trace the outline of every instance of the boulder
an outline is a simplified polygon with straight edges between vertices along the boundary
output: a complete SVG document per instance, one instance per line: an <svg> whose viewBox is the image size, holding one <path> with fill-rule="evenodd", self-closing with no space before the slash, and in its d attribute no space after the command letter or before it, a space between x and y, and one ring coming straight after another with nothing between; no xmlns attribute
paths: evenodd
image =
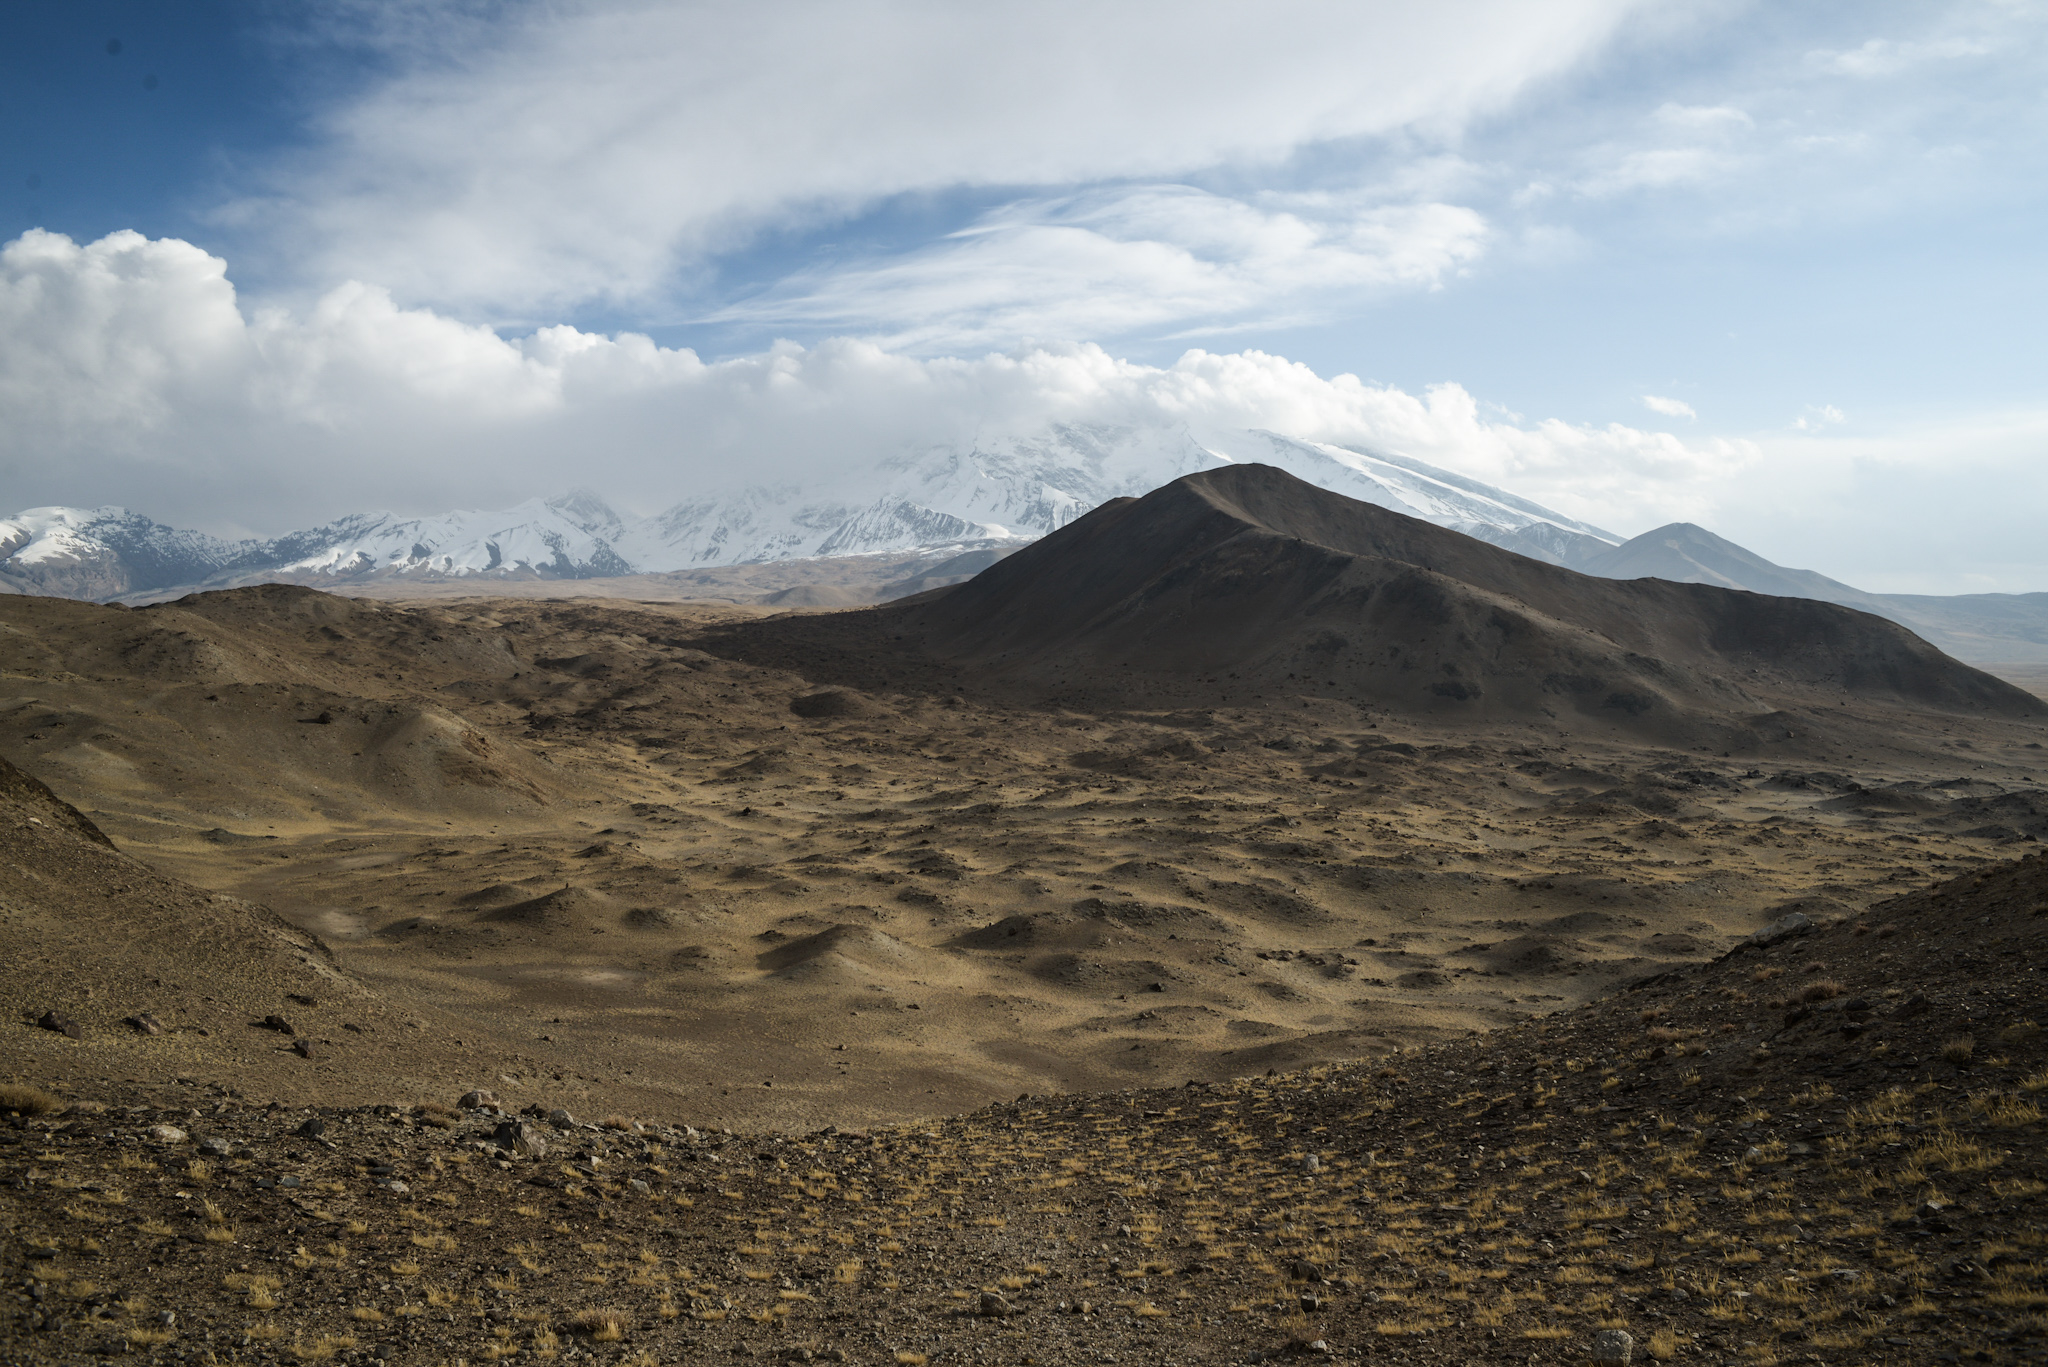
<svg viewBox="0 0 2048 1367"><path fill-rule="evenodd" d="M1595 1367L1628 1367L1632 1360L1634 1345L1633 1337L1624 1330L1609 1329L1594 1335L1591 1347L1591 1360Z"/></svg>
<svg viewBox="0 0 2048 1367"><path fill-rule="evenodd" d="M546 1155L549 1145L548 1137L540 1127L523 1120L508 1120L499 1124L494 1131L493 1139L499 1148L536 1158Z"/></svg>

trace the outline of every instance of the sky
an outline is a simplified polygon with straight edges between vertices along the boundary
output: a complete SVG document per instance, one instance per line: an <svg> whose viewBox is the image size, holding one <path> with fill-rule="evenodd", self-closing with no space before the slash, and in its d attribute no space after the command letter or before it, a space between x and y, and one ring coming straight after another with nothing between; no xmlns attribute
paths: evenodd
<svg viewBox="0 0 2048 1367"><path fill-rule="evenodd" d="M272 534L369 507L421 514L594 486L633 511L747 480L781 482L990 429L1069 421L1230 422L1421 455L1627 535L1690 519L1771 558L1884 592L2048 591L2048 3L2018 0L1755 4L1731 0L1513 0L962 4L859 0L769 5L489 0L13 0L0 13L0 509L117 503L218 534Z"/></svg>

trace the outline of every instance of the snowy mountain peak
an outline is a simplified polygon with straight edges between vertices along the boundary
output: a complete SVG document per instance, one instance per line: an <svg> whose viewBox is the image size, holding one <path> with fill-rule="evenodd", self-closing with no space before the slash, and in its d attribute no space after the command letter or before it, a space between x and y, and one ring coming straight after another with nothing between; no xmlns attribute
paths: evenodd
<svg viewBox="0 0 2048 1367"><path fill-rule="evenodd" d="M587 578L812 557L855 555L1030 540L1055 530L1111 498L1140 495L1182 476L1235 461L1273 464L1322 487L1460 530L1554 563L1573 563L1622 539L1500 489L1411 458L1243 429L1194 436L1186 427L1065 423L1035 432L986 435L969 445L920 449L804 483L739 485L707 491L648 518L623 517L599 493L581 488L500 511L457 511L426 518L364 512L268 541L227 542L162 526L124 509L37 509L0 523L0 590L98 598L190 585L221 585L277 576L312 583L407 577Z"/></svg>
<svg viewBox="0 0 2048 1367"><path fill-rule="evenodd" d="M546 506L593 537L615 544L626 532L626 524L601 495L587 488L577 488L547 502Z"/></svg>

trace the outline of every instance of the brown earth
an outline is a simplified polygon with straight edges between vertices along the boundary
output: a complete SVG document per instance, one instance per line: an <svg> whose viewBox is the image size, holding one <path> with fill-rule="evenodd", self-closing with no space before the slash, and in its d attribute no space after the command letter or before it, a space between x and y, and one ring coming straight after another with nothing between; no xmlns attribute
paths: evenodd
<svg viewBox="0 0 2048 1367"><path fill-rule="evenodd" d="M2041 1202L2048 1189L2041 1096L2048 1086L2039 964L2048 950L2048 861L2037 853L1828 921L1789 922L1751 944L1546 1019L1380 1059L1214 1083L1013 1100L912 1127L747 1137L618 1115L596 1125L561 1110L508 1120L492 1096L408 1106L253 1108L215 1085L190 1088L174 1106L74 1104L17 1090L0 1101L29 1113L0 1128L1 1351L11 1363L87 1364L118 1357L245 1363L582 1360L641 1365L751 1357L878 1364L1216 1363L1327 1356L1406 1363L1583 1364L1601 1336L1628 1335L1635 1362L1907 1364L2047 1360ZM833 941L859 954L895 952L873 933Z"/></svg>
<svg viewBox="0 0 2048 1367"><path fill-rule="evenodd" d="M260 1101L408 1101L490 1084L507 1097L791 1130L956 1112L1002 1096L1226 1077L1375 1052L1536 1017L1720 950L1797 898L1840 912L2000 857L2045 832L2040 727L1856 703L1809 708L1784 737L1726 753L1512 724L1407 720L1331 697L1271 695L1246 705L1077 707L1028 703L913 655L874 653L852 689L840 656L751 664L735 654L788 652L782 629L865 614L761 620L734 610L589 602L386 605L273 586L133 611L30 598L1 604L0 749L88 813L122 851L119 873L12 882L0 966L12 1026L4 1070L103 1097L218 1083ZM180 939L179 920L216 893L271 910L318 944L331 987L259 975L219 991L207 956L261 939L250 929ZM157 905L147 931L188 967L144 976L101 973L92 935ZM280 1013L318 1046L310 1060L252 1022ZM51 1009L82 1023L77 1042L29 1025ZM120 1021L147 1008L176 1032L139 1037Z"/></svg>

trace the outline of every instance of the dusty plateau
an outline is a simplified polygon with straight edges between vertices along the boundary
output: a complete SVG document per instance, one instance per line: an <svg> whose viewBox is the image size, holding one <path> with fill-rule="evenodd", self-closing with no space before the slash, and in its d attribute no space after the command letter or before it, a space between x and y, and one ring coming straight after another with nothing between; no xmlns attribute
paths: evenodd
<svg viewBox="0 0 2048 1367"><path fill-rule="evenodd" d="M13 1126L0 1129L4 1361L83 1362L128 1352L195 1361L708 1360L710 1354L836 1353L853 1362L1236 1361L1286 1351L1428 1360L1585 1361L1603 1328L1632 1332L1638 1362L2042 1360L2039 958L2048 909L2048 704L1845 608L1796 622L1756 594L1584 576L1424 537L1274 486L1214 486L1184 504L1123 501L970 581L879 609L805 612L612 598L359 600L271 585L135 609L12 596L0 606L0 979ZM1378 656L1325 642L1339 612L1370 615ZM1176 550L1145 561L1145 527Z"/></svg>

